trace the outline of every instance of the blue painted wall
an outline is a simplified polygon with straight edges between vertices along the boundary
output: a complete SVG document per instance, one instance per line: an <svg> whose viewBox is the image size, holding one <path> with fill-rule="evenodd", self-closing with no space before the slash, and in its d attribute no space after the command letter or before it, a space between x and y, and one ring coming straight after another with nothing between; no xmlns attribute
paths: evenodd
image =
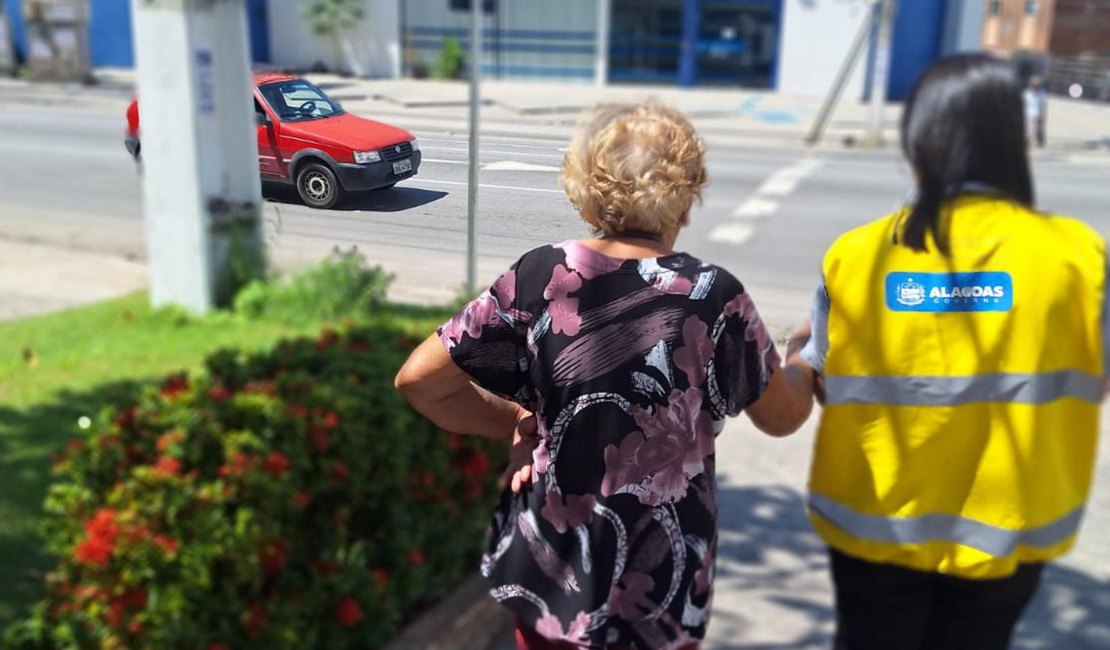
<svg viewBox="0 0 1110 650"><path fill-rule="evenodd" d="M132 67L134 63L130 2L126 0L90 0L90 20L88 32L92 66ZM266 63L270 61L268 10L268 0L247 0L252 61L256 63ZM3 7L7 14L18 59L24 61L26 54L26 32L22 17L21 0L4 0Z"/></svg>
<svg viewBox="0 0 1110 650"><path fill-rule="evenodd" d="M901 101L907 96L914 82L927 67L939 57L943 38L944 16L946 2L934 0L901 0L898 5L893 31L890 76L887 89L888 98L892 101Z"/></svg>
<svg viewBox="0 0 1110 650"><path fill-rule="evenodd" d="M8 18L8 22L15 48L17 60L21 61L25 60L27 43L25 29L22 17L21 0L4 0L4 8Z"/></svg>
<svg viewBox="0 0 1110 650"><path fill-rule="evenodd" d="M134 63L132 40L131 13L129 0L90 0L90 21L88 28L91 61L94 67L132 67Z"/></svg>

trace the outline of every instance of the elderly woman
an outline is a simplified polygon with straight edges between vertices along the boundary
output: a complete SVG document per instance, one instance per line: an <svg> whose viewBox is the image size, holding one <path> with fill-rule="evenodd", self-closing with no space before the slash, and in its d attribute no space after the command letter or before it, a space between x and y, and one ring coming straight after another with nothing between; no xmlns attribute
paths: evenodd
<svg viewBox="0 0 1110 650"><path fill-rule="evenodd" d="M397 385L417 409L446 430L516 440L515 450L527 456L498 507L482 570L492 583L492 596L515 613L520 648L694 648L706 631L716 551L715 438L727 417L746 411L757 427L771 435L792 434L811 413L813 376L806 365L792 357L784 368L749 295L730 272L672 248L705 184L704 145L682 114L655 103L638 106L602 106L581 126L565 158L563 180L568 197L597 238L566 241L530 251L415 351L397 377Z"/></svg>

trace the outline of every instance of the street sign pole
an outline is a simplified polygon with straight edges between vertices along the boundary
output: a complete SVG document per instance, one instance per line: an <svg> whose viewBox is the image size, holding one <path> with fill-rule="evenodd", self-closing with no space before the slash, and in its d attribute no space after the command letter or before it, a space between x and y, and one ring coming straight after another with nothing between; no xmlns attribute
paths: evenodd
<svg viewBox="0 0 1110 650"><path fill-rule="evenodd" d="M877 147L883 144L884 109L887 96L886 91L889 77L891 53L892 27L895 0L876 0L876 6L878 25L877 36L872 61L872 71L870 95L870 104L871 108L867 141L873 146Z"/></svg>
<svg viewBox="0 0 1110 650"><path fill-rule="evenodd" d="M604 87L608 81L611 16L611 0L597 0L596 34L595 73L595 85Z"/></svg>
<svg viewBox="0 0 1110 650"><path fill-rule="evenodd" d="M155 306L175 304L200 313L228 304L238 286L265 271L261 232L261 194L252 103L253 80L250 73L246 17L241 0L132 0L142 141L144 210L151 303Z"/></svg>
<svg viewBox="0 0 1110 650"><path fill-rule="evenodd" d="M469 101L469 137L468 204L467 259L467 286L468 298L472 298L476 295L477 271L476 246L476 216L478 200L479 165L479 127L481 58L482 51L481 35L482 3L477 0L472 0L470 10Z"/></svg>

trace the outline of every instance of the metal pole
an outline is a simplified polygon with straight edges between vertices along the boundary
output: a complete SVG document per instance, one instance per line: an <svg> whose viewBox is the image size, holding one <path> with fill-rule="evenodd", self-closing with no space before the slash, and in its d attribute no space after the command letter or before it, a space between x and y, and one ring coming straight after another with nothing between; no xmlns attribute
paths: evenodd
<svg viewBox="0 0 1110 650"><path fill-rule="evenodd" d="M608 78L610 40L611 0L597 0L597 14L595 68L595 85L600 86L605 86Z"/></svg>
<svg viewBox="0 0 1110 650"><path fill-rule="evenodd" d="M847 81L862 53L875 19L875 12L868 12L864 17L846 56L839 69L832 86L821 107L817 117L805 139L806 144L812 145L819 142L832 112L839 100Z"/></svg>
<svg viewBox="0 0 1110 650"><path fill-rule="evenodd" d="M891 37L895 0L876 0L878 31L873 56L870 103L871 107L867 142L873 146L882 146L884 113L891 54Z"/></svg>
<svg viewBox="0 0 1110 650"><path fill-rule="evenodd" d="M481 34L482 0L471 0L469 95L469 147L467 262L467 287L468 297L474 297L476 290L477 263L476 256L476 217L478 198L479 166L479 128L481 55L482 51Z"/></svg>

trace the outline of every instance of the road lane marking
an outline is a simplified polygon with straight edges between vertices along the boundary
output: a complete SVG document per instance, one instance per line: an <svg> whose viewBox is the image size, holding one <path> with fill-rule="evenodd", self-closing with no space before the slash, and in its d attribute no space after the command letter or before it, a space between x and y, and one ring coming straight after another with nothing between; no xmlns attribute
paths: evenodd
<svg viewBox="0 0 1110 650"><path fill-rule="evenodd" d="M760 218L769 216L779 209L777 202L761 198L757 196L749 199L740 205L733 211L732 216L734 219L755 218Z"/></svg>
<svg viewBox="0 0 1110 650"><path fill-rule="evenodd" d="M731 214L732 221L720 224L710 231L707 237L709 241L738 245L744 243L753 237L756 231L754 221L775 215L779 208L779 202L769 197L786 197L793 193L801 182L824 165L822 160L814 158L804 158L777 170L761 183L754 194L738 206Z"/></svg>
<svg viewBox="0 0 1110 650"><path fill-rule="evenodd" d="M468 161L464 160L438 159L432 158L422 158L422 163L450 164L463 165L468 165Z"/></svg>
<svg viewBox="0 0 1110 650"><path fill-rule="evenodd" d="M709 239L715 242L722 243L741 244L747 241L754 233L754 226L744 223L725 223L714 228L709 235Z"/></svg>
<svg viewBox="0 0 1110 650"><path fill-rule="evenodd" d="M500 185L496 184L487 184L481 183L478 188L512 190L530 192L564 194L563 190ZM417 178L416 182L462 186L467 186L468 182L456 181L435 180L423 178Z"/></svg>
<svg viewBox="0 0 1110 650"><path fill-rule="evenodd" d="M488 163L482 166L482 170L493 171L519 171L542 172L557 172L562 171L560 167L544 165L538 165L526 162L506 160Z"/></svg>

